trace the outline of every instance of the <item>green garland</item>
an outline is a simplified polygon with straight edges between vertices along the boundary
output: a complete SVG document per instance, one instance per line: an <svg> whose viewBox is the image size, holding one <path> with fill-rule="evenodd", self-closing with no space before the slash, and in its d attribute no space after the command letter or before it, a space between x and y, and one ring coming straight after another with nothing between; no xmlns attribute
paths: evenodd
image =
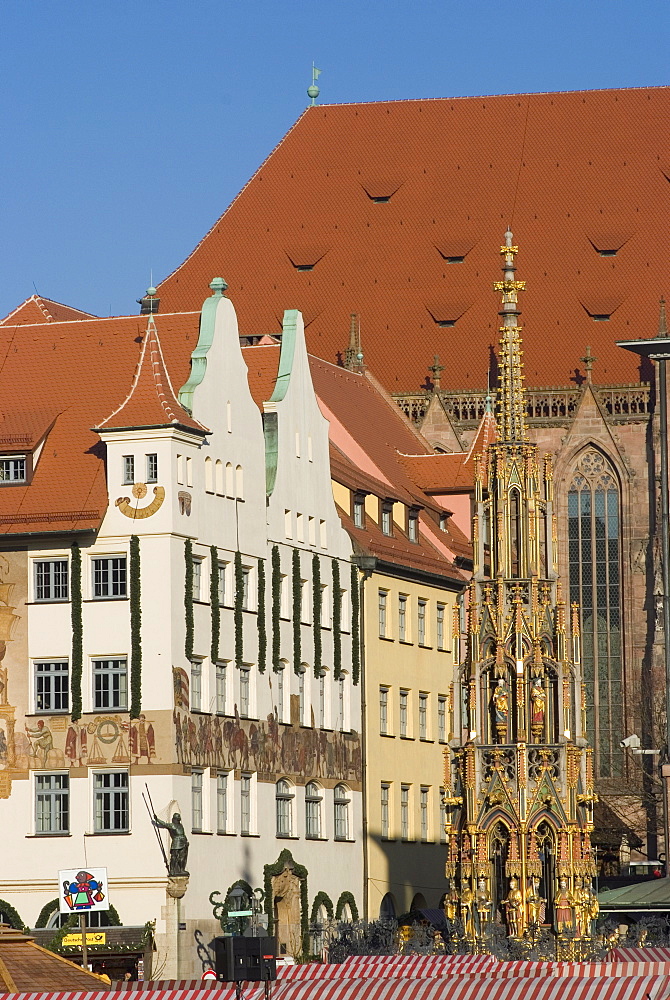
<svg viewBox="0 0 670 1000"><path fill-rule="evenodd" d="M210 594L211 616L211 648L210 652L211 662L215 665L219 658L220 620L219 579L219 572L218 551L216 546L212 545L210 549L211 570L210 571Z"/></svg>
<svg viewBox="0 0 670 1000"><path fill-rule="evenodd" d="M248 897L250 904L254 897L254 891L249 883L243 879L238 879L229 887L222 902L219 902L214 898L222 896L219 891L212 891L209 896L209 901L213 908L213 917L219 921L221 928L224 933L229 930L226 923L230 919L235 919L246 920L246 918L236 918L233 916L229 917L228 900L233 889L241 887Z"/></svg>
<svg viewBox="0 0 670 1000"><path fill-rule="evenodd" d="M353 564L351 566L351 602L352 616L351 629L352 651L352 680L354 685L358 684L360 676L360 593L357 567Z"/></svg>
<svg viewBox="0 0 670 1000"><path fill-rule="evenodd" d="M46 928L50 917L53 913L59 909L59 899L55 898L45 904L42 908L34 925L36 929L41 928ZM114 906L110 905L107 911L108 926L122 926L118 912ZM4 907L0 900L0 909L5 912Z"/></svg>
<svg viewBox="0 0 670 1000"><path fill-rule="evenodd" d="M348 891L343 891L338 900L335 911L335 919L340 921L345 905L348 904L350 908L352 917L352 921L356 922L359 918L359 913L353 894Z"/></svg>
<svg viewBox="0 0 670 1000"><path fill-rule="evenodd" d="M77 545L73 544L71 548L71 614L72 636L71 661L71 673L72 721L75 722L81 718L82 712L82 680L83 658L83 628L82 605L82 564L81 551Z"/></svg>
<svg viewBox="0 0 670 1000"><path fill-rule="evenodd" d="M329 921L333 919L334 909L332 901L328 895L324 892L320 890L315 897L312 906L310 921L313 925L316 922L319 909L322 904L325 907Z"/></svg>
<svg viewBox="0 0 670 1000"><path fill-rule="evenodd" d="M292 556L292 586L293 608L293 664L295 673L299 675L301 664L301 596L301 580L300 549L293 549Z"/></svg>
<svg viewBox="0 0 670 1000"><path fill-rule="evenodd" d="M333 618L332 622L333 638L333 673L334 679L338 680L341 675L342 666L341 647L341 620L342 600L340 578L340 567L337 559L332 559L332 568L333 606Z"/></svg>
<svg viewBox="0 0 670 1000"><path fill-rule="evenodd" d="M54 932L54 936L50 939L46 945L47 950L56 953L60 953L63 949L62 941L64 937L74 929L79 927L79 914L73 912L61 927Z"/></svg>
<svg viewBox="0 0 670 1000"><path fill-rule="evenodd" d="M266 668L267 650L266 599L266 586L265 563L264 559L259 559L257 570L257 616L258 626L258 668L260 673L264 673Z"/></svg>
<svg viewBox="0 0 670 1000"><path fill-rule="evenodd" d="M184 547L185 565L185 584L184 597L185 619L185 657L190 662L193 657L194 629L193 600L193 551L191 539L186 539Z"/></svg>
<svg viewBox="0 0 670 1000"><path fill-rule="evenodd" d="M273 936L274 912L272 886L272 878L280 875L287 863L291 866L300 883L301 927L302 949L303 958L308 954L309 944L308 895L307 877L308 873L306 868L294 861L292 854L288 849L283 849L275 863L264 866L264 906L268 919L268 936Z"/></svg>
<svg viewBox="0 0 670 1000"><path fill-rule="evenodd" d="M321 628L322 606L322 598L319 555L314 554L312 560L313 613L314 666L314 674L317 679L320 675L322 664L322 643Z"/></svg>
<svg viewBox="0 0 670 1000"><path fill-rule="evenodd" d="M281 606L281 564L279 547L273 544L271 556L272 639L272 666L275 673L281 669L281 633L280 628Z"/></svg>
<svg viewBox="0 0 670 1000"><path fill-rule="evenodd" d="M138 536L134 535L130 539L130 622L131 644L130 683L130 714L132 719L138 719L141 713L142 657L141 628L141 577L140 544Z"/></svg>
<svg viewBox="0 0 670 1000"><path fill-rule="evenodd" d="M10 904L4 900L0 899L0 914L9 922L9 926L17 930L25 930L27 925L25 924L15 908Z"/></svg>
<svg viewBox="0 0 670 1000"><path fill-rule="evenodd" d="M235 663L238 668L243 667L243 610L244 588L244 577L241 552L237 549L234 559L235 588L234 609L235 653Z"/></svg>

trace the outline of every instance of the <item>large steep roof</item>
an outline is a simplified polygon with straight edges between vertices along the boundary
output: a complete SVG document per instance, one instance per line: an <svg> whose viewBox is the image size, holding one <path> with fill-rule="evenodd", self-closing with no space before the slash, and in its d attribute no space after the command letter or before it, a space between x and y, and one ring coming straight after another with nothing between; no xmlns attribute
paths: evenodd
<svg viewBox="0 0 670 1000"><path fill-rule="evenodd" d="M359 313L366 363L390 392L416 390L424 383L435 352L446 366L442 389L484 389L491 351L498 349L498 304L490 283L499 277L498 247L509 224L520 247L518 278L527 280L528 290L522 298L527 385L569 385L581 379L586 345L597 358L593 379L603 384L640 382L638 359L616 347L615 341L655 333L659 296L667 287L670 252L670 148L667 126L670 116L670 87L309 107L187 260L160 285L161 308L176 310L198 308L212 273L224 273L240 320L241 334L278 333L286 305L303 310L309 351L331 362L346 348L351 313Z"/></svg>

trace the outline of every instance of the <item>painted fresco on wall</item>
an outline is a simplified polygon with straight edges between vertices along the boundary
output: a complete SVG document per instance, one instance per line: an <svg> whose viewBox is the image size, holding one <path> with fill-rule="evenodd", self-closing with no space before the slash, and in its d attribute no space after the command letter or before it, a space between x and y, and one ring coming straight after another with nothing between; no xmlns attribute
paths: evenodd
<svg viewBox="0 0 670 1000"><path fill-rule="evenodd" d="M18 767L15 755L15 706L10 703L10 695L14 701L17 695L15 688L18 675L14 668L20 663L22 649L25 643L25 630L20 627L22 615L14 613L24 604L26 593L26 579L25 560L9 554L0 556L0 798L7 798L11 793L11 771Z"/></svg>
<svg viewBox="0 0 670 1000"><path fill-rule="evenodd" d="M75 722L63 715L29 719L26 723L23 732L16 732L14 739L15 766L21 770L89 766L152 764L156 756L156 741L154 724L142 714L139 719L130 721L122 715L110 714L83 718Z"/></svg>
<svg viewBox="0 0 670 1000"><path fill-rule="evenodd" d="M177 761L185 765L236 769L257 771L259 780L275 781L280 774L304 779L313 777L355 783L361 782L361 748L359 735L279 723L276 713L269 714L266 720L242 720L237 713L232 717L211 716L206 714L194 714L176 705L173 713Z"/></svg>

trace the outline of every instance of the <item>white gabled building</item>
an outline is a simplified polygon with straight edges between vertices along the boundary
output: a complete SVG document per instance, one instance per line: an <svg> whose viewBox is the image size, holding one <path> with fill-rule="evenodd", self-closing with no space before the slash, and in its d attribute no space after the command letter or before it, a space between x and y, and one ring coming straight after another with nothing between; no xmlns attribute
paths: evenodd
<svg viewBox="0 0 670 1000"><path fill-rule="evenodd" d="M85 391L67 385L67 356L45 357L30 412L16 414L0 444L5 484L1 489L0 617L4 654L0 667L0 818L12 839L0 870L0 903L11 904L31 927L55 898L58 869L107 866L110 897L124 925L156 920L157 972L188 977L202 968L193 937L200 930L207 941L215 930L209 893L225 893L237 881L267 890L265 909L282 951L301 952L313 917L321 921L333 909L353 916L362 897L361 704L352 673L350 541L340 522L331 490L327 420L321 415L312 386L300 313L286 312L278 377L262 413L251 394L234 309L219 278L200 315L184 314L58 323L60 340L76 345ZM147 788L160 819L180 812L189 843L187 892L179 902L166 896L167 875L143 799ZM140 340L140 359L132 383L125 359ZM32 331L46 342L54 331L38 323ZM19 456L14 439L23 419L25 430ZM182 928L176 968L176 917ZM62 386L63 406L48 407ZM67 510L68 487L80 508ZM177 395L173 382L189 377Z"/></svg>

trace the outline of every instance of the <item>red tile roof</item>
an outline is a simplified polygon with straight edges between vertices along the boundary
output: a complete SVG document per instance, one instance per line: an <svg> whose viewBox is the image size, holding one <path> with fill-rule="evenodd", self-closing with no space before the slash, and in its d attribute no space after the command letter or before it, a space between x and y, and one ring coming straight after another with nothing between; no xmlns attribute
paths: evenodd
<svg viewBox="0 0 670 1000"><path fill-rule="evenodd" d="M306 333L310 352L332 362L346 348L351 312L360 316L365 362L390 392L417 390L425 381L434 353L449 361L442 378L442 389L484 389L491 348L498 347L498 300L490 285L499 275L498 246L509 223L520 248L518 278L527 280L528 291L521 296L527 386L568 385L579 379L586 345L598 359L593 378L600 385L640 381L637 357L616 347L616 340L655 334L659 296L667 287L670 252L670 154L667 123L670 118L670 88L646 88L309 107L187 260L160 287L161 306L174 309L199 307L212 274L223 271L245 335L277 333L285 306L302 309L308 323ZM299 252L312 270L298 270L292 261ZM316 261L303 255L310 247L323 255ZM610 314L606 323L591 317Z"/></svg>
<svg viewBox="0 0 670 1000"><path fill-rule="evenodd" d="M101 421L97 430L106 430L143 427L158 427L178 425L204 435L208 430L191 416L178 402L167 371L154 316L150 315L147 321L147 327L140 352L140 356L130 391L122 404L111 414Z"/></svg>
<svg viewBox="0 0 670 1000"><path fill-rule="evenodd" d="M92 992L109 989L109 984L98 976L83 969L64 957L47 950L36 944L33 938L13 929L3 927L0 931L0 988L4 988L8 993L27 992L39 990L50 990L56 993L63 991Z"/></svg>
<svg viewBox="0 0 670 1000"><path fill-rule="evenodd" d="M20 400L11 416L11 436L24 435L31 440L29 448L49 417L56 415L40 453L30 485L4 486L0 491L0 534L51 531L94 530L99 527L108 504L104 467L104 448L93 428L118 406L137 366L138 345L142 343L146 329L146 316L135 316L30 325L7 323L0 326L0 355L4 360L0 374L0 400L16 399L16 387L29 381L30 393ZM159 320L165 360L172 383L180 386L188 379L190 355L198 340L199 312L171 315L161 314Z"/></svg>
<svg viewBox="0 0 670 1000"><path fill-rule="evenodd" d="M34 294L22 303L6 317L0 321L0 325L10 322L16 324L30 324L48 322L60 322L81 319L95 318L90 314L77 309Z"/></svg>
<svg viewBox="0 0 670 1000"><path fill-rule="evenodd" d="M447 454L417 455L399 455L400 461L416 484L429 495L436 494L442 495L454 492L470 492L474 487L474 460L477 455L484 456L489 444L496 440L497 436L496 420L492 412L485 412L481 420L475 436L468 452ZM485 473L486 465L485 461L481 467Z"/></svg>

